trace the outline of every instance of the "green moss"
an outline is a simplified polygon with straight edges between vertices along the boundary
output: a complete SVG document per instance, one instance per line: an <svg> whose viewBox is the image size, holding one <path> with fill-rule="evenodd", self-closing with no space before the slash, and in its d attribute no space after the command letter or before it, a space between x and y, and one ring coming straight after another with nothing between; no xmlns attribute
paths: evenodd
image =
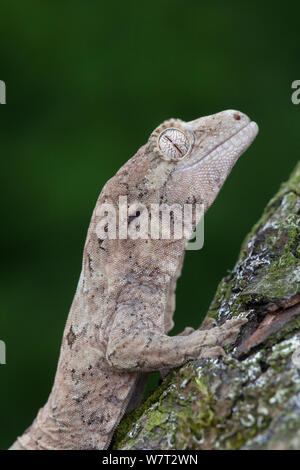
<svg viewBox="0 0 300 470"><path fill-rule="evenodd" d="M214 422L215 416L213 405L213 399L212 394L206 382L205 377L200 377L196 374L193 381L190 385L189 395L190 397L190 401L188 406L184 408L182 412L178 414L178 420L176 428L176 449L196 449L199 444L203 439L205 434L205 429L210 428Z"/></svg>
<svg viewBox="0 0 300 470"><path fill-rule="evenodd" d="M167 421L168 417L168 413L166 412L164 412L159 409L152 411L149 416L148 425L148 430L150 431L154 429L155 427L160 426L161 426Z"/></svg>
<svg viewBox="0 0 300 470"><path fill-rule="evenodd" d="M282 189L268 204L261 218L253 228L244 241L238 262L231 275L222 280L217 290L216 295L209 309L209 316L223 322L228 318L253 309L257 311L265 309L265 305L288 299L299 291L300 251L300 236L299 199L294 187L299 187L300 167L299 164L288 185L284 185Z"/></svg>
<svg viewBox="0 0 300 470"><path fill-rule="evenodd" d="M129 431L132 430L133 426L143 414L149 410L153 404L159 403L160 398L162 394L170 385L172 381L172 377L175 372L176 371L172 371L166 378L162 383L149 397L145 399L139 407L124 416L115 432L112 443L112 448L117 449L121 448L123 444L124 439L128 436Z"/></svg>

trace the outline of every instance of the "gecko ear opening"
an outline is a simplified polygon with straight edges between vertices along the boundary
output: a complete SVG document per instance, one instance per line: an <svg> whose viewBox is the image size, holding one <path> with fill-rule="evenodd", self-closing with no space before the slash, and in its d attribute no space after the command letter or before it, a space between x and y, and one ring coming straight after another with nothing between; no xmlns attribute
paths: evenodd
<svg viewBox="0 0 300 470"><path fill-rule="evenodd" d="M167 121L154 130L151 136L151 140L154 152L164 159L170 161L179 161L186 157L190 152L193 146L194 140L192 133L183 128L181 121L172 119Z"/></svg>

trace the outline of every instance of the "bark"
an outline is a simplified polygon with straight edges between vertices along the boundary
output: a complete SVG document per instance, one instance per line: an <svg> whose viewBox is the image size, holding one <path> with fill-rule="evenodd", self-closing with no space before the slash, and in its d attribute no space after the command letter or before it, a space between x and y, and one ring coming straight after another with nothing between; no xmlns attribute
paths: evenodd
<svg viewBox="0 0 300 470"><path fill-rule="evenodd" d="M169 374L157 390L145 400L140 407L123 418L115 434L112 448L117 449L300 449L300 222L300 162L290 178L268 204L261 218L244 241L238 260L231 274L221 281L207 316L214 317L219 324L242 313L247 315L248 320L235 344L227 348L225 357L190 362Z"/></svg>

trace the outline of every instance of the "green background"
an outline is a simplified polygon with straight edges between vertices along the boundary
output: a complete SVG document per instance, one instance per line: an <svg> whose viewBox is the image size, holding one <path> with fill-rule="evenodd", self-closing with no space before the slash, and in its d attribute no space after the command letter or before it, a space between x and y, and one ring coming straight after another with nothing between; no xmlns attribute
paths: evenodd
<svg viewBox="0 0 300 470"><path fill-rule="evenodd" d="M197 327L213 296L218 282L234 264L242 241L281 182L286 179L299 157L299 123L300 107L291 103L291 82L299 78L299 2L211 1L120 1L110 2L90 1L1 1L0 78L7 84L7 104L0 107L1 203L1 277L0 338L7 344L7 364L0 366L0 448L6 448L29 425L49 394L56 367L63 327L79 276L84 239L93 207L103 185L148 138L151 131L163 120L173 117L189 120L229 108L245 112L260 125L260 133L255 142L237 164L213 207L205 218L205 245L203 250L187 253L183 274L178 286L175 333L187 325Z"/></svg>

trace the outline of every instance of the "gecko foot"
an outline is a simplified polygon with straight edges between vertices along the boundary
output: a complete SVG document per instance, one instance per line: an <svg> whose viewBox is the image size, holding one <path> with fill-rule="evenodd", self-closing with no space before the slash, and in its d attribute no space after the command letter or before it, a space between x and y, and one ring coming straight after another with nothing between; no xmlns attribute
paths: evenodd
<svg viewBox="0 0 300 470"><path fill-rule="evenodd" d="M234 343L240 331L242 325L248 321L244 318L234 318L236 319L229 320L220 326L211 327L207 329L201 327L197 330L191 335L198 342L200 349L206 349L211 348L217 346L224 346L228 344Z"/></svg>
<svg viewBox="0 0 300 470"><path fill-rule="evenodd" d="M240 332L241 326L248 322L246 318L233 318L235 319L228 320L220 327L219 328L221 332L221 338L220 336L221 344L222 346L233 343L236 339L238 335Z"/></svg>
<svg viewBox="0 0 300 470"><path fill-rule="evenodd" d="M226 321L222 326L218 327L214 327L207 330L208 334L209 341L209 345L203 347L200 351L198 358L214 358L225 355L225 352L222 346L234 343L240 331L241 326L248 321L244 318L237 318L230 320ZM203 328L201 331L205 331ZM211 322L208 324L211 325Z"/></svg>

